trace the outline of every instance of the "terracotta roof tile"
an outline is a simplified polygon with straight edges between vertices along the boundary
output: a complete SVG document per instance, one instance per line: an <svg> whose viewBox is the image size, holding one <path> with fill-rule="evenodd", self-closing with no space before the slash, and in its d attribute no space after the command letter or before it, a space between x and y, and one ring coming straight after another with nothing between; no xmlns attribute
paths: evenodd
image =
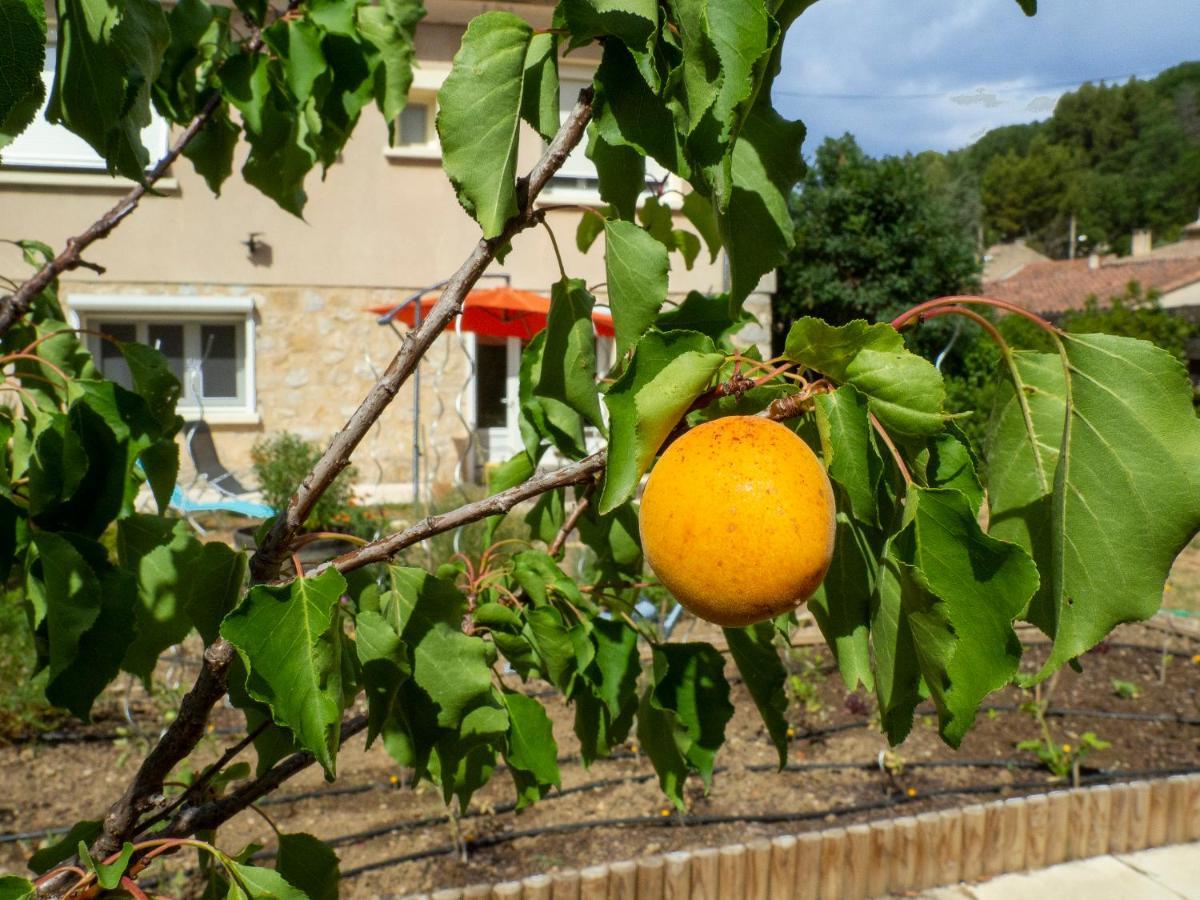
<svg viewBox="0 0 1200 900"><path fill-rule="evenodd" d="M1004 280L984 282L983 295L1008 300L1036 313L1051 313L1083 308L1089 296L1095 295L1102 301L1124 294L1128 283L1137 281L1144 291L1155 289L1164 294L1200 280L1200 258L1105 259L1097 268L1090 268L1088 259L1031 263Z"/></svg>

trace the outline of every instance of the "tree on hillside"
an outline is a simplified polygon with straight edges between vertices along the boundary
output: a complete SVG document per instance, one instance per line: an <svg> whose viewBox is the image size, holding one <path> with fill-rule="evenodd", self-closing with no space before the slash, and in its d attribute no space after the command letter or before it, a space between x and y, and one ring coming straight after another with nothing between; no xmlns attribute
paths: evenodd
<svg viewBox="0 0 1200 900"><path fill-rule="evenodd" d="M873 159L864 153L851 135L828 139L816 150L815 159L792 202L797 244L780 271L780 285L775 302L776 335L782 336L791 320L808 314L839 324L858 318L885 321L920 299L962 292L975 284L980 270L974 236L977 223L962 195L969 194L952 173L933 171L933 161L923 157Z"/></svg>
<svg viewBox="0 0 1200 900"><path fill-rule="evenodd" d="M1066 257L1070 236L1070 218L1074 214L1078 233L1087 233L1091 247L1103 243L1120 252L1127 252L1133 230L1149 227L1159 239L1174 240L1182 226L1193 220L1200 205L1200 63L1184 63L1148 81L1131 80L1124 85L1086 85L1061 97L1051 118L1044 122L996 128L967 149L949 155L954 165L973 171L981 182L986 240L993 241L1024 237L1037 248L1053 256Z"/></svg>

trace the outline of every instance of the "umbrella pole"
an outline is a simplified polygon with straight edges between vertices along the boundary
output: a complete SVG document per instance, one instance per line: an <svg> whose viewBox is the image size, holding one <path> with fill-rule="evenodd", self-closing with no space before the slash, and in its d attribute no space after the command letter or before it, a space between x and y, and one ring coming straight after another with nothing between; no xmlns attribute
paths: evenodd
<svg viewBox="0 0 1200 900"><path fill-rule="evenodd" d="M419 362L413 371L413 423L412 446L412 483L414 508L420 501L420 367ZM420 298L414 305L414 330L420 326L422 310Z"/></svg>

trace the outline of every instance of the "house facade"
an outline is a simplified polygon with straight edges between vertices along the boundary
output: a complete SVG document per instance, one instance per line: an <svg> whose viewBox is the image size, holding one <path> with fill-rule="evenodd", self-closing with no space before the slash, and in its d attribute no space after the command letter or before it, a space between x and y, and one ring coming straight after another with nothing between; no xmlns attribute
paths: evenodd
<svg viewBox="0 0 1200 900"><path fill-rule="evenodd" d="M433 0L416 36L417 67L408 106L399 118L397 144L389 147L385 123L374 108L366 109L341 158L325 176L310 174L304 221L291 216L241 180L235 172L215 198L187 161L180 161L109 238L90 247L86 258L105 267L104 276L80 268L61 279L63 303L81 328L148 342L163 351L185 386L181 415L208 422L223 462L237 473L249 469L251 445L266 435L286 430L323 443L342 425L394 354L405 326L385 326L368 308L394 306L454 273L478 239L478 228L461 208L443 171L434 122L437 95L469 19L485 9L509 9L539 27L548 25L551 7L541 3L502 4ZM519 447L516 397L521 338L493 338L461 329L439 337L413 381L407 384L355 455L360 495L367 499L407 500L414 492L414 438L420 463L416 483L423 497L440 485L478 479L486 464L504 459ZM102 162L80 139L41 119L0 155L0 237L37 239L58 248L114 204L130 185L107 175ZM541 228L522 233L503 264L495 264L479 283L545 294L560 275L549 238ZM548 211L569 274L597 286L604 281L602 246L580 255L572 238L581 213L578 209ZM594 170L579 149L541 196L541 204L600 205ZM690 290L721 292L726 282L724 260L703 253L690 271L673 255L669 298L679 300ZM767 279L746 305L759 319L738 337L747 344L768 342L771 281ZM591 76L592 61L574 54L561 62L563 114ZM101 366L114 378L123 377L122 362L105 341L89 337ZM143 136L154 160L166 149L170 129L157 119ZM528 171L542 150L541 139L525 128L518 171ZM15 248L0 244L0 274L20 280L23 265Z"/></svg>

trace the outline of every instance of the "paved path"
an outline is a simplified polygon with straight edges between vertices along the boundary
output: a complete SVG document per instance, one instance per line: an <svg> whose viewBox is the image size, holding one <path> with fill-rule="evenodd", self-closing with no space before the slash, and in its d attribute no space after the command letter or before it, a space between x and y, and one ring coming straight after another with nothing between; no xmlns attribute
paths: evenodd
<svg viewBox="0 0 1200 900"><path fill-rule="evenodd" d="M1029 873L1005 875L979 884L965 884L932 890L919 895L919 900L1092 900L1200 900L1200 842L1147 850L1131 854L1110 855L1067 863Z"/></svg>

